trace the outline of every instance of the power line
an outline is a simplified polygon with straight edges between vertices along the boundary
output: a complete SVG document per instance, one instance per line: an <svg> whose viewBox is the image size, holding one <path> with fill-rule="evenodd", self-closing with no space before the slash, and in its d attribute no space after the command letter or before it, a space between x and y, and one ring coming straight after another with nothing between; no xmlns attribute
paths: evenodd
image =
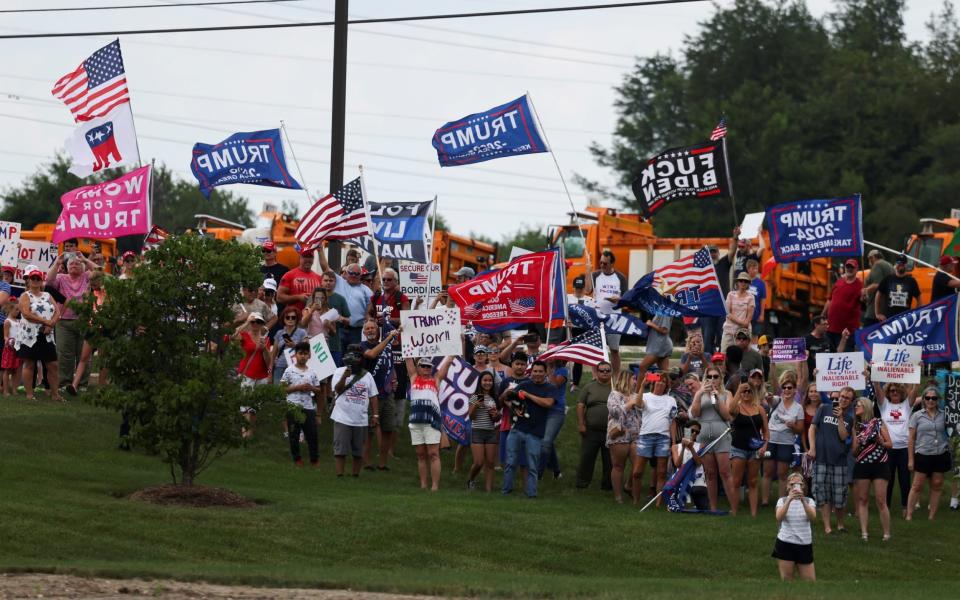
<svg viewBox="0 0 960 600"><path fill-rule="evenodd" d="M617 3L597 5L584 5L561 7L445 14L422 15L403 17L388 17L351 20L348 24L355 25L472 18L583 11L704 2L709 0L644 0L646 1ZM132 35L226 31L233 31L333 26L335 21L318 21L316 22L277 23L242 25L120 30L16 34L0 35L0 39L22 39Z"/></svg>
<svg viewBox="0 0 960 600"><path fill-rule="evenodd" d="M107 6L71 7L47 8L21 9L0 9L0 13L35 13L81 11L101 11L108 10L141 9L187 7L225 5L264 4L299 2L303 0L225 0L210 2L190 2L171 4L151 4Z"/></svg>

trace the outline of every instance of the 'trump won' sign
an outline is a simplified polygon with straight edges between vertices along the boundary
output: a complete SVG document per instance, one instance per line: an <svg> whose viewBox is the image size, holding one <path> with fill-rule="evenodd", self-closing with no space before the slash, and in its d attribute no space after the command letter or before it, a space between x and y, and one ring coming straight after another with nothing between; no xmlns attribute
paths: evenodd
<svg viewBox="0 0 960 600"><path fill-rule="evenodd" d="M770 233L772 249L776 262L781 263L803 261L822 256L843 256L860 257L863 252L863 242L860 194L851 197L825 200L811 200L783 203L767 209L767 220Z"/></svg>
<svg viewBox="0 0 960 600"><path fill-rule="evenodd" d="M708 198L724 196L728 194L723 147L719 140L682 148L674 148L650 159L632 183L632 189L643 210L645 216L649 217L672 201L684 198Z"/></svg>
<svg viewBox="0 0 960 600"><path fill-rule="evenodd" d="M432 144L436 148L440 166L453 166L469 164L510 156L545 152L549 151L540 131L528 96L524 96L484 112L472 114L455 121L447 123L434 132Z"/></svg>

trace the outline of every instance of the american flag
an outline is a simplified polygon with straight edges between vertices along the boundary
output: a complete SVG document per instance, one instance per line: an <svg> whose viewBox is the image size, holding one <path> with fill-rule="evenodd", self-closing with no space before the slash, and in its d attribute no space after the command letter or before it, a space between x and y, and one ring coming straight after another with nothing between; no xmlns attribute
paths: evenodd
<svg viewBox="0 0 960 600"><path fill-rule="evenodd" d="M476 303L470 304L463 308L464 315L470 318L475 317L482 313L483 302L478 302Z"/></svg>
<svg viewBox="0 0 960 600"><path fill-rule="evenodd" d="M361 181L359 177L339 190L318 200L304 215L295 233L295 237L304 247L315 246L323 239L349 239L370 234L368 217L362 191Z"/></svg>
<svg viewBox="0 0 960 600"><path fill-rule="evenodd" d="M655 270L653 282L655 288L664 293L674 294L685 289L698 287L701 294L710 290L719 290L719 283L709 252L706 248L701 248L696 253Z"/></svg>
<svg viewBox="0 0 960 600"><path fill-rule="evenodd" d="M80 64L78 68L59 79L52 90L52 94L66 104L78 123L107 115L113 108L129 101L129 96L119 41L115 41L98 50Z"/></svg>
<svg viewBox="0 0 960 600"><path fill-rule="evenodd" d="M536 359L545 361L552 360L569 361L586 365L593 366L608 360L607 354L601 331L601 325L541 353Z"/></svg>
<svg viewBox="0 0 960 600"><path fill-rule="evenodd" d="M536 298L529 296L527 297L522 297L516 300L509 300L508 304L511 310L514 315L523 315L535 309L536 307Z"/></svg>
<svg viewBox="0 0 960 600"><path fill-rule="evenodd" d="M722 116L717 124L714 128L710 136L710 141L716 141L721 139L725 137L727 133L727 126L725 116Z"/></svg>
<svg viewBox="0 0 960 600"><path fill-rule="evenodd" d="M143 244L143 252L144 252L157 247L169 236L169 232L158 226L153 226L152 228L145 238Z"/></svg>

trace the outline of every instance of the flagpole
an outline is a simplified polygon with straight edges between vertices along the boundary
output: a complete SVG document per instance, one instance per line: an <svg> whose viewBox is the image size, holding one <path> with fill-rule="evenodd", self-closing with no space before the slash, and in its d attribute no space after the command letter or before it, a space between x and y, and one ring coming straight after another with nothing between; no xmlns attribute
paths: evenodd
<svg viewBox="0 0 960 600"><path fill-rule="evenodd" d="M553 303L555 300L555 289L556 273L551 273L550 282L549 298L548 311L546 325L546 337L545 342L549 348L550 340L550 336L552 323ZM559 257L559 252L554 259L554 268L557 268L557 257Z"/></svg>
<svg viewBox="0 0 960 600"><path fill-rule="evenodd" d="M734 220L734 227L738 226L739 222L735 200L734 191L729 164L726 137L726 133L721 140L724 157L724 163L727 180L727 186L729 190Z"/></svg>
<svg viewBox="0 0 960 600"><path fill-rule="evenodd" d="M551 155L572 211L572 216L583 243L586 257L588 264L592 265L592 261L589 249L587 245L575 207L561 168L547 136L534 103L533 102L529 92L525 93L533 111L537 124ZM586 276L591 275L587 272Z"/></svg>
<svg viewBox="0 0 960 600"><path fill-rule="evenodd" d="M433 253L436 228L436 224L438 205L438 195L435 194L433 201L433 213L431 226L430 247L430 264L433 260Z"/></svg>
<svg viewBox="0 0 960 600"><path fill-rule="evenodd" d="M308 210L312 204L312 200L298 160L296 156L294 148L291 142L285 125L285 121L281 119L280 122L284 139L292 157L300 179L300 183L305 193L308 200ZM319 247L318 250L323 251Z"/></svg>
<svg viewBox="0 0 960 600"><path fill-rule="evenodd" d="M565 332L565 341L572 339L572 332L569 317L569 305L566 296L566 292L567 286L565 256L564 246L561 244L559 247L560 259L560 263L562 270L561 280L562 282L562 290L561 292L564 296L562 304L563 308L564 326Z"/></svg>
<svg viewBox="0 0 960 600"><path fill-rule="evenodd" d="M704 448L697 452L700 457L707 453L721 440L730 432L731 428L729 426L722 434ZM663 493L662 488L645 506L641 508L640 512L642 512L659 499Z"/></svg>
<svg viewBox="0 0 960 600"><path fill-rule="evenodd" d="M142 163L135 123L134 112L132 108L132 100L128 91L127 101L131 115L131 123L133 127L135 146L138 157L138 168L143 167ZM123 74L126 79L125 65L123 65ZM119 38L115 38L118 44L118 48L120 47ZM122 65L122 48L120 52L121 63ZM129 80L127 80L127 84L129 84Z"/></svg>
<svg viewBox="0 0 960 600"><path fill-rule="evenodd" d="M150 229L153 225L154 203L154 183L155 159L151 159L151 165L148 192L149 190L147 224ZM150 230L148 229L148 236Z"/></svg>
<svg viewBox="0 0 960 600"><path fill-rule="evenodd" d="M942 270L938 267L912 256L908 256L909 260L934 269L949 276L951 278L956 280L960 279L954 275ZM867 245L899 255L904 253L902 252L865 240L862 242Z"/></svg>
<svg viewBox="0 0 960 600"><path fill-rule="evenodd" d="M365 186L365 181L363 171L363 166L359 164L361 193L364 211L370 236L372 240L373 252L376 263L376 275L381 291L383 288L381 273L381 262L379 252L379 246L376 237L367 203L367 194Z"/></svg>

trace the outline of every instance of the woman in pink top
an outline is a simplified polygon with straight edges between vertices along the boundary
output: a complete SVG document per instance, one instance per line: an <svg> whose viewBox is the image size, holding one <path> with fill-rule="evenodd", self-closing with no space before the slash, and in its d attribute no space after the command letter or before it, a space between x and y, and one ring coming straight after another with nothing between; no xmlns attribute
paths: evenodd
<svg viewBox="0 0 960 600"><path fill-rule="evenodd" d="M725 305L726 306L727 316L723 326L720 352L725 352L728 347L735 344L735 336L738 329L743 328L750 329L755 303L754 296L749 293L750 277L745 271L738 275L735 283L736 289L728 294Z"/></svg>

